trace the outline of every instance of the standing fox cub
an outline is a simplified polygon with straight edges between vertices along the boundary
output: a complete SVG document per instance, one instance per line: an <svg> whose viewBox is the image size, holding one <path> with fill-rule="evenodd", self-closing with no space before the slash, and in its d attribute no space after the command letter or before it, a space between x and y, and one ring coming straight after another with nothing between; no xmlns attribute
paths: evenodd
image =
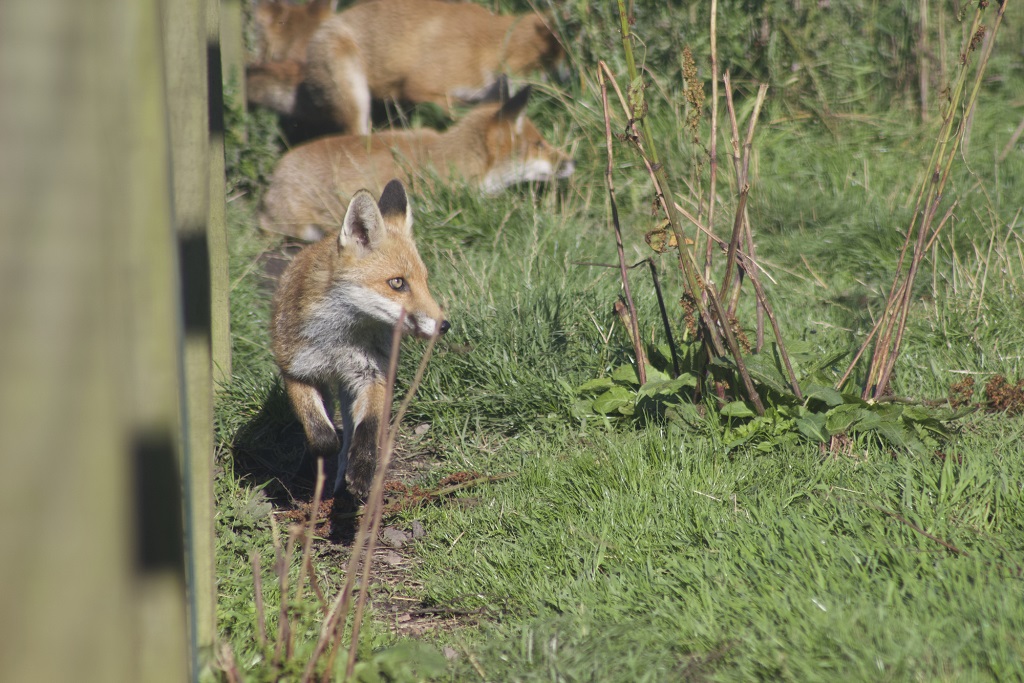
<svg viewBox="0 0 1024 683"><path fill-rule="evenodd" d="M427 272L413 240L411 208L401 181L391 180L376 203L369 191L361 190L352 197L339 234L302 249L283 274L273 303L272 348L292 407L301 422L313 453L319 458L338 457L335 496L346 492L358 499L366 497L377 466L377 428L390 419L390 406L384 404L386 377L394 330L403 309L406 313L403 331L423 337L446 333L450 326L428 289ZM335 399L339 402L342 419L341 444L332 420Z"/></svg>
<svg viewBox="0 0 1024 683"><path fill-rule="evenodd" d="M366 137L350 135L328 136L296 147L283 156L275 169L261 207L260 222L262 229L310 241L336 229L345 209L344 201L360 188L379 189L387 179L396 177L410 182L427 169L432 169L444 180L460 179L475 184L485 193L497 193L514 184L526 181L546 181L571 176L575 167L573 160L547 143L524 112L531 91L528 85L506 102L479 105L443 133L428 129L383 132Z"/></svg>
<svg viewBox="0 0 1024 683"><path fill-rule="evenodd" d="M492 91L499 73L521 74L558 65L564 60L564 50L541 16L534 14L514 16L495 15L479 5L438 0L367 0L336 14L324 13L319 7L304 9L267 1L259 5L256 17L268 47L265 61L292 60L286 70L265 64L251 66L248 73L250 100L270 107L283 114L315 119L325 118L347 133L367 135L370 131L371 99L436 103L449 112L453 101L477 102Z"/></svg>

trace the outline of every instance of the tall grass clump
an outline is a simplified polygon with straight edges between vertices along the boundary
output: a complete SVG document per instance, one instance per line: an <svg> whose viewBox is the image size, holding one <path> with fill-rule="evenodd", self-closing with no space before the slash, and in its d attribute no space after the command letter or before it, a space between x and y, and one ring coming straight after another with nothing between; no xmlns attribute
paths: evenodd
<svg viewBox="0 0 1024 683"><path fill-rule="evenodd" d="M924 456L951 435L946 424L963 416L964 411L933 410L940 402L891 401L889 386L913 300L914 282L921 262L952 215L957 203L948 204L942 216L936 215L961 142L974 108L1006 4L1000 6L979 63L973 67L972 56L987 34L981 22L986 3L979 5L961 52L960 68L949 92L932 158L918 191L912 220L896 262L895 280L882 315L840 377L835 371L845 352L818 359L792 359L764 285L747 206L751 188L751 163L756 124L767 94L767 85L761 84L750 107L745 134L741 132L730 72L721 75L728 122L723 128L732 169L730 187L736 194L731 230L721 238L716 233L715 219L718 202L718 75L716 3L711 3L711 70L713 79L709 144L703 146L697 134L705 96L690 49L683 50L682 62L688 112L684 124L696 148L697 180L688 184L691 196L680 205L654 134L647 94L649 83L637 68L631 29L634 19L620 1L620 30L629 86L625 95L604 61L597 67L604 112L608 161L605 174L624 295L622 319L634 349L634 365L583 385L580 392L595 395L589 409L598 414L635 416L687 414L681 396L688 393L700 410L714 410L729 418L748 420L730 441L742 443L752 438L774 440L798 435L833 449L846 447L857 433ZM665 219L664 228L647 233L647 241L658 251L675 251L684 287L681 297L685 318L684 349L678 349L662 304L664 350L644 350L624 256L613 175L613 141L606 80L614 87L626 124L621 139L637 150L653 186L654 204ZM846 385L877 331L878 339L859 397ZM749 282L755 317L751 341L740 320L742 284ZM706 156L710 188L705 193L700 180ZM725 251L724 269L712 265L717 251ZM696 228L694 241L683 232L684 221ZM656 356L672 360L671 367L649 362ZM680 371L679 358L687 358L686 372ZM772 340L766 348L766 326L770 326Z"/></svg>

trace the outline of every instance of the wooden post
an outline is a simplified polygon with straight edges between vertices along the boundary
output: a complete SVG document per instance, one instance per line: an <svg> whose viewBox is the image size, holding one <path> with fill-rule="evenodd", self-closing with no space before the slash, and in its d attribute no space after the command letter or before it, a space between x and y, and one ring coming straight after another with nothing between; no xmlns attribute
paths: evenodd
<svg viewBox="0 0 1024 683"><path fill-rule="evenodd" d="M223 68L223 77L226 82L234 82L237 86L237 105L244 107L246 102L245 79L246 47L244 37L244 16L242 0L220 0L220 21L221 53Z"/></svg>
<svg viewBox="0 0 1024 683"><path fill-rule="evenodd" d="M71 4L55 0L9 0L0 4L0 150L0 209L7 218L0 225L0 425L6 462L0 493L9 514L0 516L0 615L0 665L5 679L88 683L175 682L189 678L179 462L180 324L160 46L157 0L101 0Z"/></svg>
<svg viewBox="0 0 1024 683"><path fill-rule="evenodd" d="M220 0L206 0L206 36L208 76L208 103L210 168L208 240L211 272L211 332L213 379L216 384L230 383L232 373L232 353L230 332L229 271L229 257L225 207L224 102L222 67L222 52L220 44Z"/></svg>
<svg viewBox="0 0 1024 683"><path fill-rule="evenodd" d="M190 607L190 623L201 666L209 662L216 631L215 623L216 605L213 529L213 449L211 327L211 260L208 239L210 172L207 60L206 44L207 18L204 0L161 0L172 171L173 201L182 287L185 442L182 455L186 512L186 529Z"/></svg>

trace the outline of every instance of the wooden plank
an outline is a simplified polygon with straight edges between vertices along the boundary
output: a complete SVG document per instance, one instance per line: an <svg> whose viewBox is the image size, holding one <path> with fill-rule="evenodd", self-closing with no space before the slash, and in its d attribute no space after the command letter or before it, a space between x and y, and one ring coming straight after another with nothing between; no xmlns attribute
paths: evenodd
<svg viewBox="0 0 1024 683"><path fill-rule="evenodd" d="M246 102L245 77L246 50L244 37L245 17L242 0L220 0L221 15L220 20L221 51L224 81L232 86L237 94L237 100L234 104L244 107Z"/></svg>
<svg viewBox="0 0 1024 683"><path fill-rule="evenodd" d="M184 479L190 613L193 642L199 650L200 667L209 662L216 633L216 606L213 517L213 451L211 325L211 261L208 240L210 174L206 32L205 0L162 0L161 7L172 168L173 204L182 287L185 440L182 455Z"/></svg>
<svg viewBox="0 0 1024 683"><path fill-rule="evenodd" d="M11 463L0 480L0 495L13 514L0 516L0 540L9 551L0 556L0 660L6 680L106 682L181 681L189 676L178 460L179 352L178 278L170 216L168 164L157 4L154 0L103 0L70 4L54 0L10 0L0 4L0 81L6 85L0 104L0 206L8 219L0 229L0 377L0 428Z"/></svg>
<svg viewBox="0 0 1024 683"><path fill-rule="evenodd" d="M224 95L222 69L222 52L220 44L220 0L206 0L206 41L207 49L210 170L208 240L211 269L211 343L214 381L216 386L230 382L232 373L232 354L230 330L230 297L229 258L225 203L224 110Z"/></svg>

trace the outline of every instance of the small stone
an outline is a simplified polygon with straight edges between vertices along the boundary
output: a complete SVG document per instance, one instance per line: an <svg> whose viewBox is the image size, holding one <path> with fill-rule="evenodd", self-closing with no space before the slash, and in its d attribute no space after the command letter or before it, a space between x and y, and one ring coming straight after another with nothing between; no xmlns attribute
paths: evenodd
<svg viewBox="0 0 1024 683"><path fill-rule="evenodd" d="M379 556L380 561L391 566L398 566L404 562L403 558L399 554L389 550Z"/></svg>
<svg viewBox="0 0 1024 683"><path fill-rule="evenodd" d="M423 525L417 520L412 521L412 539L418 539L423 538L426 534Z"/></svg>
<svg viewBox="0 0 1024 683"><path fill-rule="evenodd" d="M431 427L430 423L421 423L415 427L413 431L416 436L421 436L425 434Z"/></svg>
<svg viewBox="0 0 1024 683"><path fill-rule="evenodd" d="M400 548L413 537L410 533L391 526L383 528L381 536L384 543L395 548Z"/></svg>
<svg viewBox="0 0 1024 683"><path fill-rule="evenodd" d="M443 655L450 661L457 659L459 656L459 652L452 647L447 645L442 648Z"/></svg>

